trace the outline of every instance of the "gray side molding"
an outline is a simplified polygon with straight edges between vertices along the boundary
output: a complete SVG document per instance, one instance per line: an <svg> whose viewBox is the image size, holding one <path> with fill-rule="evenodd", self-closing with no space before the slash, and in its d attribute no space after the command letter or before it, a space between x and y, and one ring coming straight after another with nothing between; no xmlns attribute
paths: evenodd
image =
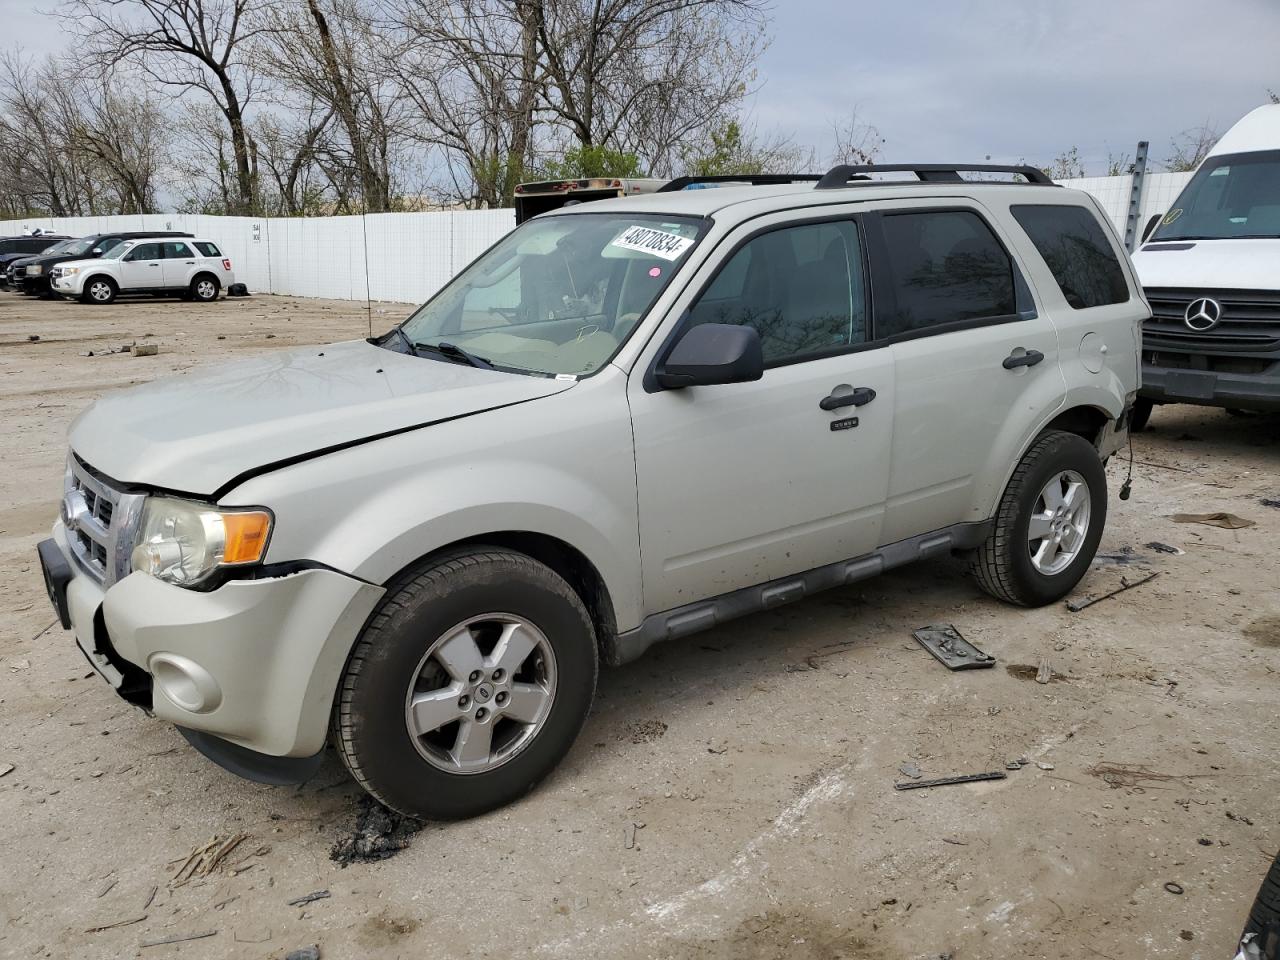
<svg viewBox="0 0 1280 960"><path fill-rule="evenodd" d="M883 546L868 554L753 586L649 616L639 626L616 637L609 662L616 666L637 659L653 644L690 635L735 618L792 602L822 591L856 582L917 560L958 551L975 549L989 536L993 528L993 520L976 523L962 523Z"/></svg>

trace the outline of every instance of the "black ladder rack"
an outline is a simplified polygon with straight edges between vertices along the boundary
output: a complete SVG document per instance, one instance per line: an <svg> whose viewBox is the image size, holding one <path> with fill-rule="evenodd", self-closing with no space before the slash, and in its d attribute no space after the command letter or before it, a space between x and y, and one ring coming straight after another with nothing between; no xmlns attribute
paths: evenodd
<svg viewBox="0 0 1280 960"><path fill-rule="evenodd" d="M1021 175L1030 184L1046 186L1057 186L1043 170L1029 165L969 164L870 164L866 165L837 165L819 179L814 189L818 190L839 189L849 186L851 180L863 185L869 182L867 175L888 172L913 172L921 182L962 183L972 182L960 176L960 171L990 173L1011 173Z"/></svg>

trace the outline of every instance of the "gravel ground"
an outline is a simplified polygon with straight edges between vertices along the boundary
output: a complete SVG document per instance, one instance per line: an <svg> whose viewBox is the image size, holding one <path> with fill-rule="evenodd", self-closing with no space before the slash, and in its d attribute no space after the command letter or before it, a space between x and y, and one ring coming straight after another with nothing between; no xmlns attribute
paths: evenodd
<svg viewBox="0 0 1280 960"><path fill-rule="evenodd" d="M0 899L0 956L270 958L316 943L325 957L918 958L1225 958L1280 838L1276 673L1280 668L1280 508L1262 501L1280 501L1280 420L1185 407L1157 409L1151 432L1138 437L1133 499L1112 499L1103 553L1076 596L1098 595L1157 571L1158 578L1082 611L1009 609L979 594L956 561L932 561L701 634L602 675L596 709L566 763L525 801L473 821L395 833L408 847L385 860L341 866L329 858L335 844L380 822L335 760L296 790L243 783L202 760L173 730L118 701L51 621L33 552L57 513L68 422L97 395L229 356L366 335L364 305L264 297L197 305L148 300L97 309L0 293ZM999 661L993 670L948 673L911 640L912 629L948 621ZM1002 781L906 792L893 790L913 763L924 778L996 770L1022 756L1031 761ZM1256 522L1240 531L1171 521L1171 514L1221 511ZM191 852L245 835L207 875ZM159 343L156 357L87 356L137 340ZM377 330L405 313L394 306L372 316ZM1112 463L1109 481L1118 489L1124 465ZM1033 679L1047 660L1052 682Z"/></svg>

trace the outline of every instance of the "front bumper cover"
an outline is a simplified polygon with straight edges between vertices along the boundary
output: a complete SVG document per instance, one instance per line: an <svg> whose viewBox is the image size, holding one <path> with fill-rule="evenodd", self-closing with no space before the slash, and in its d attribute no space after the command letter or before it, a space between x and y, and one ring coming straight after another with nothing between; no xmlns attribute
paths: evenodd
<svg viewBox="0 0 1280 960"><path fill-rule="evenodd" d="M141 676L150 680L150 709L160 719L268 757L309 758L323 749L334 696L347 656L383 589L327 568L306 568L277 577L231 581L209 592L192 591L134 572L106 590L74 566L61 522L55 524L53 540L74 572L65 586L66 606L75 640L96 670L127 700L139 702L131 693Z"/></svg>

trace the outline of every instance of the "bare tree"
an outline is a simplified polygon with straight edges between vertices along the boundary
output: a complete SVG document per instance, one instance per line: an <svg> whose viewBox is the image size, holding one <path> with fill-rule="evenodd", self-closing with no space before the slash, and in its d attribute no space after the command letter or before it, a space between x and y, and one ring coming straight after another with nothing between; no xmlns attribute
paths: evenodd
<svg viewBox="0 0 1280 960"><path fill-rule="evenodd" d="M183 94L196 91L213 104L224 122L233 168L228 212L249 213L255 209L255 191L245 111L253 99L258 77L243 53L260 28L255 22L260 0L65 0L64 11L81 36L86 62L104 76L121 64L134 65L156 84Z"/></svg>
<svg viewBox="0 0 1280 960"><path fill-rule="evenodd" d="M146 213L157 209L162 163L166 160L170 141L169 120L144 93L118 92L115 88L125 84L88 82L60 84L49 103L69 137L71 149L82 153L86 162L97 165L105 187L115 195L115 213Z"/></svg>
<svg viewBox="0 0 1280 960"><path fill-rule="evenodd" d="M885 141L877 128L861 119L857 110L853 109L846 119L833 123L833 151L830 159L833 164L849 163L858 164L873 164L883 148Z"/></svg>
<svg viewBox="0 0 1280 960"><path fill-rule="evenodd" d="M1163 163L1169 172L1188 172L1196 169L1221 136L1208 120L1200 126L1183 131L1170 142L1170 155Z"/></svg>
<svg viewBox="0 0 1280 960"><path fill-rule="evenodd" d="M813 151L798 145L786 135L762 136L753 125L746 125L742 120L730 120L717 129L711 130L705 140L697 140L683 147L681 169L684 174L696 176L728 176L761 173L805 173L814 165Z"/></svg>
<svg viewBox="0 0 1280 960"><path fill-rule="evenodd" d="M259 200L264 212L275 215L298 216L321 213L325 207L327 192L316 159L326 147L326 139L333 117L333 111L312 102L305 110L293 111L291 118L283 119L270 115L258 118L251 131L253 141L256 145L260 171L259 184Z"/></svg>

